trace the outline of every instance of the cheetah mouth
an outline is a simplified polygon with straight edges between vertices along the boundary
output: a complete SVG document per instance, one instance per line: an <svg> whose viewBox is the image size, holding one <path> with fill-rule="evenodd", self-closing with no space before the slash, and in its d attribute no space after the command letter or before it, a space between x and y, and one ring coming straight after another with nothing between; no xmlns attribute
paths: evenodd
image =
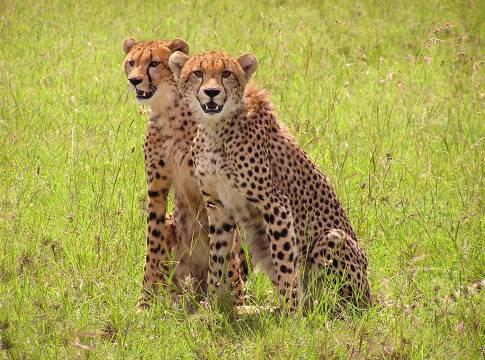
<svg viewBox="0 0 485 360"><path fill-rule="evenodd" d="M222 110L224 105L219 105L213 101L211 101L205 104L201 104L201 107L204 112L208 114L213 114L220 113Z"/></svg>
<svg viewBox="0 0 485 360"><path fill-rule="evenodd" d="M134 89L136 90L136 98L140 100L144 100L148 99L152 97L156 90L157 89L153 89L149 91L143 91L138 89Z"/></svg>

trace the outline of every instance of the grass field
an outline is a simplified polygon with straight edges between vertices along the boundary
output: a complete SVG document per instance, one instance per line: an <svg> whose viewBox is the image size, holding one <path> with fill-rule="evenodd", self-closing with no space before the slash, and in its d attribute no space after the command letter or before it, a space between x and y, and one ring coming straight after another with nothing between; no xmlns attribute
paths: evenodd
<svg viewBox="0 0 485 360"><path fill-rule="evenodd" d="M356 2L304 1L166 1L128 2L27 0L0 2L0 250L0 357L10 358L282 358L483 359L485 355L485 305L483 293L444 304L438 299L485 276L484 241L484 37L485 7L478 1L411 1L369 0ZM182 37L190 43L192 53L221 48L235 55L250 51L261 61L254 80L269 90L283 120L321 170L330 177L369 258L372 290L381 303L357 317L348 311L339 319L319 310L297 318L268 314L239 318L226 311L200 309L190 314L161 301L144 314L135 313L144 255L145 197L142 146L145 120L127 87L122 68L121 40L128 35L141 39ZM254 304L274 304L277 298L265 276L252 273L247 292Z"/></svg>

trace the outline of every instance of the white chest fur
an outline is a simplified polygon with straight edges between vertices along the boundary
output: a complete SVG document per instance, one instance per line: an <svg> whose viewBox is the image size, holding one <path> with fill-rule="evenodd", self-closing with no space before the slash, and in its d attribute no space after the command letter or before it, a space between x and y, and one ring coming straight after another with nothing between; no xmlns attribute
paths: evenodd
<svg viewBox="0 0 485 360"><path fill-rule="evenodd" d="M245 200L243 196L236 188L231 177L232 169L232 165L230 159L228 159L223 146L216 143L209 138L204 138L200 137L196 143L194 157L196 168L196 177L200 180L202 192L211 199L222 203L225 209L230 211L241 207Z"/></svg>

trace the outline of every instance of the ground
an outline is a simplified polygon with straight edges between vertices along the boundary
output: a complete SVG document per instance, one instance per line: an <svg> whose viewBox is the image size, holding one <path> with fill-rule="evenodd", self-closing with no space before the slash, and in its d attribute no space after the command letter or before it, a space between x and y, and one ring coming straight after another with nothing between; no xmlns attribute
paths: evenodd
<svg viewBox="0 0 485 360"><path fill-rule="evenodd" d="M449 304L434 301L461 286L485 276L483 244L484 134L484 7L477 1L366 1L352 2L268 1L226 2L220 1L130 2L24 1L0 3L0 296L0 354L10 358L96 357L264 358L484 358L484 293ZM359 315L349 311L338 317L320 309L294 319L266 311L259 316L239 317L225 310L196 309L192 314L160 302L142 316L135 311L144 252L145 198L142 145L145 122L127 88L121 66L123 58L121 40L128 35L140 39L184 37L194 52L222 48L234 55L253 51L261 63L253 79L269 90L281 116L308 154L331 179L369 259L369 278L373 292L385 306L377 306ZM252 274L247 291L252 304L273 305L278 299L264 275Z"/></svg>

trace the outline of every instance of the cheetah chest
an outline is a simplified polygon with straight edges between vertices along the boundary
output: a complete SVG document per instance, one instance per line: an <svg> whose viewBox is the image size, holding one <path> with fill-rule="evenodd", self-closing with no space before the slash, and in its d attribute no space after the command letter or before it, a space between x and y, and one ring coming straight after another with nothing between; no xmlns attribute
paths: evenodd
<svg viewBox="0 0 485 360"><path fill-rule="evenodd" d="M196 175L200 182L202 192L208 199L221 204L228 209L233 209L241 206L244 202L244 197L236 189L231 179L231 168L230 163L226 157L225 159L223 150L207 151L207 150L199 153L196 157Z"/></svg>

